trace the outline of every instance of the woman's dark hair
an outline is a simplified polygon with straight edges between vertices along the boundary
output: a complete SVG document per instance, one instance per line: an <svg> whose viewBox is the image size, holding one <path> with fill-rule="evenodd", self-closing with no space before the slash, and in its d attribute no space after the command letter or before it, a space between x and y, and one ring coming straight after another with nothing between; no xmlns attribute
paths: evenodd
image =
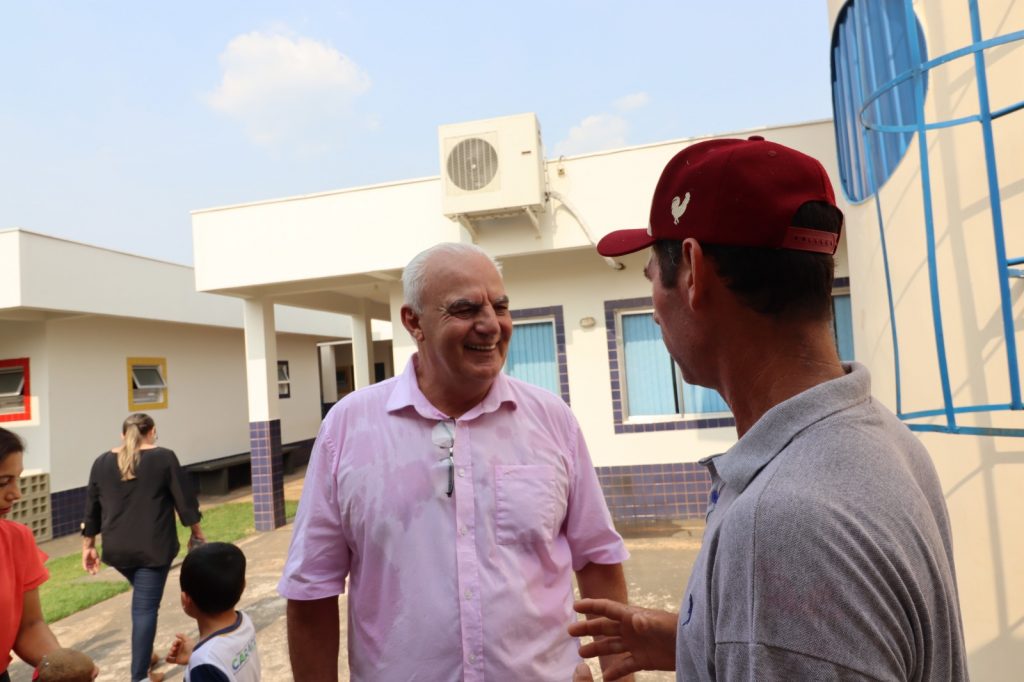
<svg viewBox="0 0 1024 682"><path fill-rule="evenodd" d="M4 461L9 455L24 452L24 444L20 437L7 429L0 428L0 462Z"/></svg>
<svg viewBox="0 0 1024 682"><path fill-rule="evenodd" d="M717 274L726 281L727 286L750 308L761 314L775 317L808 320L826 320L831 318L831 294L834 275L834 259L833 255L783 249L771 249L709 244L701 243L702 251L713 261ZM842 213L835 207L823 202L807 202L798 209L792 221L793 226L812 228L839 234L842 224ZM673 240L659 240L653 247L658 261L661 283L666 288L676 286L683 243Z"/></svg>
<svg viewBox="0 0 1024 682"><path fill-rule="evenodd" d="M245 586L246 557L233 543L213 542L198 547L189 553L183 561L179 578L181 590L187 594L198 609L205 614L219 614L234 608L241 596Z"/></svg>

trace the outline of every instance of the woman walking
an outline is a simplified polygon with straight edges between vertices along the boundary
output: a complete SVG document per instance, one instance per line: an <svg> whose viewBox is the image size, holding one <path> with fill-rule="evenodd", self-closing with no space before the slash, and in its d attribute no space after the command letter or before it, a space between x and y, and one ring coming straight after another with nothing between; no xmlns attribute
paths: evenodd
<svg viewBox="0 0 1024 682"><path fill-rule="evenodd" d="M183 525L191 527L192 537L189 544L206 542L201 529L198 503L173 451L156 445L157 432L153 418L138 412L128 417L123 424L123 444L100 455L93 464L88 484L85 516L82 528L83 540L82 567L92 575L98 572L100 563L95 544L96 534L102 534L102 560L119 571L132 584L132 681L163 678L149 672L153 662L153 644L157 626L158 611L170 565L180 549L174 515L175 509Z"/></svg>

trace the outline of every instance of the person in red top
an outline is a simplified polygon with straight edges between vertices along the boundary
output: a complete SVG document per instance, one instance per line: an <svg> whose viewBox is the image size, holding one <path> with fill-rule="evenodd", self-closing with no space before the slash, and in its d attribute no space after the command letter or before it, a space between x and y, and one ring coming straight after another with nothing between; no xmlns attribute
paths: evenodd
<svg viewBox="0 0 1024 682"><path fill-rule="evenodd" d="M31 530L24 525L6 520L14 504L21 496L19 481L23 468L23 443L19 437L6 429L0 428L0 682L9 682L8 667L12 660L11 650L32 666L37 666L43 656L61 647L44 620L37 588L50 577L44 563L47 557L36 545Z"/></svg>

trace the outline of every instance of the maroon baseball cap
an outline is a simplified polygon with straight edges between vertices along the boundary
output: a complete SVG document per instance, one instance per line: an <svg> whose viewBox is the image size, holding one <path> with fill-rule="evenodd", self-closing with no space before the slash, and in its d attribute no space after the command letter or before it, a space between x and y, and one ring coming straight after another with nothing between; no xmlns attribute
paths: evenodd
<svg viewBox="0 0 1024 682"><path fill-rule="evenodd" d="M689 146L674 156L665 167L653 195L649 226L645 229L618 230L603 237L596 248L602 256L618 256L641 250L660 240L683 240L691 237L708 244L787 249L834 254L838 244L839 234L792 225L793 216L805 202L818 201L835 206L834 192L826 171L816 159L788 147L754 136L747 139L713 139Z"/></svg>

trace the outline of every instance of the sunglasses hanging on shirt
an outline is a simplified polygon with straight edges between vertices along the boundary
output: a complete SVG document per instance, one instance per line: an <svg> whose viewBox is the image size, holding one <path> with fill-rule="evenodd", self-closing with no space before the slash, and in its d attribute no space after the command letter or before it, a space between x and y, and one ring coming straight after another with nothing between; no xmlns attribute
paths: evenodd
<svg viewBox="0 0 1024 682"><path fill-rule="evenodd" d="M450 498L453 494L454 490L454 420L444 420L439 422L433 427L431 436L433 444L439 448L448 452L441 459L442 462L447 460L448 472L446 496Z"/></svg>

